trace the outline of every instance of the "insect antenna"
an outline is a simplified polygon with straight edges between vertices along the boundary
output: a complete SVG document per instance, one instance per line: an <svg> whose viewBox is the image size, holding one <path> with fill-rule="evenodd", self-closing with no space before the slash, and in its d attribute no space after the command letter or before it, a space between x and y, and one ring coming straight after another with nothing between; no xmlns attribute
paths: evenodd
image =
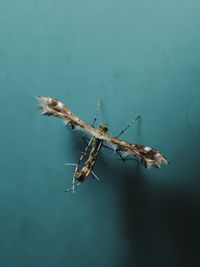
<svg viewBox="0 0 200 267"><path fill-rule="evenodd" d="M96 122L98 118L100 108L101 104L101 99L99 96L97 100L96 114L92 124L91 123L92 127L94 127Z"/></svg>
<svg viewBox="0 0 200 267"><path fill-rule="evenodd" d="M142 117L139 115L134 119L120 132L115 138L118 138L130 127L139 119Z"/></svg>

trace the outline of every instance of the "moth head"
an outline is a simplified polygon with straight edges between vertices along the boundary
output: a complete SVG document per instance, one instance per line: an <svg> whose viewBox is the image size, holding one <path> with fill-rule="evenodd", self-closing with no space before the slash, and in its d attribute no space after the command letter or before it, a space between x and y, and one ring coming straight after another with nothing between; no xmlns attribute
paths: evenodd
<svg viewBox="0 0 200 267"><path fill-rule="evenodd" d="M104 133L108 131L108 126L105 124L100 124L99 127L100 130L104 132Z"/></svg>

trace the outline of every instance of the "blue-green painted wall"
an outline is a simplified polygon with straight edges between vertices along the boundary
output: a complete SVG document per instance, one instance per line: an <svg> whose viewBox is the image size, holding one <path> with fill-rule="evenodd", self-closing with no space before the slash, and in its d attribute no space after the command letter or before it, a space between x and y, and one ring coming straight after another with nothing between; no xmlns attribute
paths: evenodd
<svg viewBox="0 0 200 267"><path fill-rule="evenodd" d="M100 267L119 267L123 266L140 267L155 267L200 266L199 242L200 236L200 171L199 167L200 127L200 2L196 0L154 0L150 1L144 0L83 0L0 0L0 123L1 170L0 181L0 266L7 267L41 266ZM171 164L159 170L147 170L134 162L121 163L109 150L103 152L95 168L95 173L102 179L100 184L90 178L81 187L75 196L63 193L64 189L70 186L73 168L64 166L64 162L77 162L82 145L79 136L63 126L62 122L57 119L39 116L35 95L53 96L61 100L85 121L91 122L95 114L97 96L102 97L102 106L99 121L108 123L111 134L116 135L135 115L142 114L142 120L124 134L123 138L128 141L144 144L158 148L169 158Z"/></svg>

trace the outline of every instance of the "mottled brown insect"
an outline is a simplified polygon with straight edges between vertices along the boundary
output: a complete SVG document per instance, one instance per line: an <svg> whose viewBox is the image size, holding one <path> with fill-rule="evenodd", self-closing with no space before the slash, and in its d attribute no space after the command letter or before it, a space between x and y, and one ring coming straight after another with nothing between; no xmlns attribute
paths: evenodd
<svg viewBox="0 0 200 267"><path fill-rule="evenodd" d="M74 192L75 187L79 186L91 173L98 181L98 177L94 174L93 169L94 164L97 158L98 154L100 150L103 145L113 150L118 153L123 160L126 160L127 156L132 156L139 161L146 167L152 167L159 168L163 164L168 164L168 162L164 155L163 155L157 150L153 148L147 146L129 143L118 138L141 116L139 116L135 119L116 137L111 136L107 133L108 129L107 125L102 124L97 128L93 127L96 121L96 117L92 125L86 123L69 110L70 109L56 99L49 97L39 96L38 99L41 110L43 115L53 116L61 118L65 124L70 125L72 129L80 130L89 135L91 138L89 142L81 156L79 162L76 164L66 164L69 165L74 165L76 166L73 178L72 188L65 190L68 191L72 190ZM87 158L82 168L80 170L80 164L85 154L87 154ZM79 182L75 185L75 180ZM89 147L91 148L88 154Z"/></svg>

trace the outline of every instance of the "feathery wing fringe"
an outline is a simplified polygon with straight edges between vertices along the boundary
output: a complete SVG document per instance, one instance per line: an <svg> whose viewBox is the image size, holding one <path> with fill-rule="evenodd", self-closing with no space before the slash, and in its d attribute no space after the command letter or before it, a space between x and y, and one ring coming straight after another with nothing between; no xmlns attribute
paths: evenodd
<svg viewBox="0 0 200 267"><path fill-rule="evenodd" d="M146 146L139 145L135 144L132 144L133 150L133 152L132 152L139 161L144 164L144 166L148 168L152 166L156 168L160 168L161 164L167 164L169 163L165 157L157 150L153 148ZM130 149L130 153L131 155L131 151Z"/></svg>

